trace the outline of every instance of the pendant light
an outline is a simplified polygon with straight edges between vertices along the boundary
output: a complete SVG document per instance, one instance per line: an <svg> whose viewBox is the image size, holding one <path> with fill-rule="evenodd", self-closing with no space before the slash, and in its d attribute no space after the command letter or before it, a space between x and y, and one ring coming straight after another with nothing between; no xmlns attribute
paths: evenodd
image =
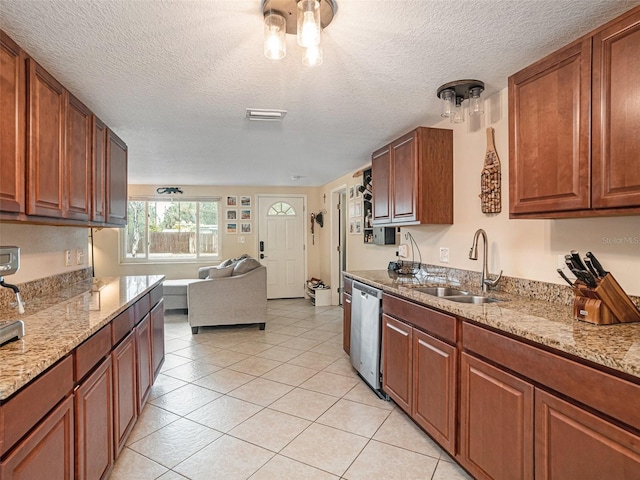
<svg viewBox="0 0 640 480"><path fill-rule="evenodd" d="M267 58L277 60L284 58L286 55L286 42L285 38L286 28L286 24L284 16L273 11L264 17L264 53Z"/></svg>

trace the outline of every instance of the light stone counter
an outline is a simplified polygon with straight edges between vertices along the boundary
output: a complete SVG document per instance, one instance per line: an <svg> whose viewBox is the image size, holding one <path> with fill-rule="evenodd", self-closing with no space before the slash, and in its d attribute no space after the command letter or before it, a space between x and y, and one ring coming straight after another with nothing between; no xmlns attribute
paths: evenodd
<svg viewBox="0 0 640 480"><path fill-rule="evenodd" d="M640 377L640 323L609 325L595 325L574 320L571 307L550 301L536 300L502 292L490 292L489 296L505 300L504 302L476 305L457 303L416 291L415 287L421 285L419 279L409 278L391 278L386 270L358 271L345 272L345 276L379 288L386 292L462 317L516 336L636 377ZM440 286L443 284L428 284Z"/></svg>
<svg viewBox="0 0 640 480"><path fill-rule="evenodd" d="M0 347L0 402L6 399L72 350L164 280L163 275L130 276L95 279L95 283L89 280L78 283L46 297L29 301L26 306L24 315L5 311L0 312L0 320L21 319L25 325L25 334L23 338ZM99 293L92 292L96 287L100 288Z"/></svg>

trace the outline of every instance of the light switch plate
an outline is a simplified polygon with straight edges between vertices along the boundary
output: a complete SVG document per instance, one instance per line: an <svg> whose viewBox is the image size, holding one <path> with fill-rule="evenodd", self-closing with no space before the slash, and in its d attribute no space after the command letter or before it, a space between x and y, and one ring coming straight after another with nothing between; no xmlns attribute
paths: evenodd
<svg viewBox="0 0 640 480"><path fill-rule="evenodd" d="M441 263L449 263L449 248L445 247L440 247L439 250L439 259Z"/></svg>
<svg viewBox="0 0 640 480"><path fill-rule="evenodd" d="M409 257L408 256L408 248L407 244L400 244L398 247L398 256L405 258Z"/></svg>
<svg viewBox="0 0 640 480"><path fill-rule="evenodd" d="M71 267L72 260L71 262L72 257L71 250L65 250L65 266L69 267L70 265Z"/></svg>

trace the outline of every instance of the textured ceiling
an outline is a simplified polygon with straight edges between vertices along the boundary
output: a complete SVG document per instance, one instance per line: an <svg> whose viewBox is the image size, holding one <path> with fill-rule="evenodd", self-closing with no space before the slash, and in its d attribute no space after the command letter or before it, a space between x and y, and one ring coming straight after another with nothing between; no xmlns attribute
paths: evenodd
<svg viewBox="0 0 640 480"><path fill-rule="evenodd" d="M323 35L324 65L312 68L301 65L301 52L293 36L287 35L287 57L279 62L266 59L262 51L263 26L259 0L0 0L0 26L121 136L129 146L129 178L131 183L162 185L321 185L368 163L372 151L413 127L434 124L440 119L436 88L446 82L462 78L476 78L485 81L488 95L506 87L509 75L639 3L635 0L340 0L338 13ZM284 109L289 111L283 123L249 122L244 115L246 107ZM303 177L293 183L293 175Z"/></svg>

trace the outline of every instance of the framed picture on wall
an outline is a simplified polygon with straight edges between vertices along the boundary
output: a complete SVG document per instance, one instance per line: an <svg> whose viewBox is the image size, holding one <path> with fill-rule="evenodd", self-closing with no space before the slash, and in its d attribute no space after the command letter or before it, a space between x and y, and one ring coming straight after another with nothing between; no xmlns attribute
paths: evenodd
<svg viewBox="0 0 640 480"><path fill-rule="evenodd" d="M362 220L359 219L355 220L355 233L358 234L362 233L361 226L361 221Z"/></svg>
<svg viewBox="0 0 640 480"><path fill-rule="evenodd" d="M358 201L354 203L354 216L357 217L361 217L362 215L362 206L360 201Z"/></svg>
<svg viewBox="0 0 640 480"><path fill-rule="evenodd" d="M354 211L355 213L355 206L353 202L352 202L350 203L349 204L349 218L353 218L355 216Z"/></svg>
<svg viewBox="0 0 640 480"><path fill-rule="evenodd" d="M226 233L229 234L237 234L237 223L233 222L234 223L226 223Z"/></svg>
<svg viewBox="0 0 640 480"><path fill-rule="evenodd" d="M237 205L237 196L227 196L226 199L226 206L229 207L236 207Z"/></svg>
<svg viewBox="0 0 640 480"><path fill-rule="evenodd" d="M354 198L355 194L355 188L354 186L350 186L349 189L349 198L352 199Z"/></svg>
<svg viewBox="0 0 640 480"><path fill-rule="evenodd" d="M245 207L250 207L252 202L252 197L250 196L241 196L240 199L240 206Z"/></svg>
<svg viewBox="0 0 640 480"><path fill-rule="evenodd" d="M226 219L229 220L237 220L237 210L235 209L231 209L226 211Z"/></svg>
<svg viewBox="0 0 640 480"><path fill-rule="evenodd" d="M252 224L250 223L241 223L241 233L246 234L251 234L252 232Z"/></svg>
<svg viewBox="0 0 640 480"><path fill-rule="evenodd" d="M240 219L243 220L251 220L251 209L241 209L240 212Z"/></svg>

